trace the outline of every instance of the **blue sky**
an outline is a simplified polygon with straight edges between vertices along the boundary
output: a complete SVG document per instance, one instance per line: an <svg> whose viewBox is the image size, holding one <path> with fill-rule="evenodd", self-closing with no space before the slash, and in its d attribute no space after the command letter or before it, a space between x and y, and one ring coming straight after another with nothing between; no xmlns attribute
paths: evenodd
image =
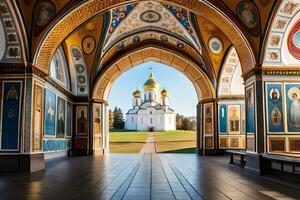
<svg viewBox="0 0 300 200"><path fill-rule="evenodd" d="M117 78L113 85L109 95L109 109L112 109L116 106L121 108L124 114L132 107L132 94L137 88L143 93L143 85L148 78L149 78L150 70L149 68L151 67L156 80L160 85L160 90L165 88L169 91L169 95L170 107L174 109L176 113L182 114L186 116L196 116L197 95L194 87L190 80L182 73L175 69L167 65L155 62L148 62L137 66L127 71Z"/></svg>

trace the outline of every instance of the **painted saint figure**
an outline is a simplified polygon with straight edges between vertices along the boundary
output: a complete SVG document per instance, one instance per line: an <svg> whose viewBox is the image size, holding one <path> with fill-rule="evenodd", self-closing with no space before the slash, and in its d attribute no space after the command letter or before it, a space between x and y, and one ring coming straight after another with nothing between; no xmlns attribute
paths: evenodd
<svg viewBox="0 0 300 200"><path fill-rule="evenodd" d="M86 133L87 131L87 120L84 115L84 110L81 110L80 114L81 114L80 118L77 119L77 133Z"/></svg>
<svg viewBox="0 0 300 200"><path fill-rule="evenodd" d="M240 121L238 109L235 107L231 107L231 109L229 111L230 114L229 119L229 127L230 132L239 132L240 125Z"/></svg>
<svg viewBox="0 0 300 200"><path fill-rule="evenodd" d="M300 128L300 101L298 96L297 93L292 93L291 95L291 99L292 101L290 107L290 117L293 127L298 128Z"/></svg>
<svg viewBox="0 0 300 200"><path fill-rule="evenodd" d="M63 133L65 132L65 128L64 115L64 110L62 102L60 102L59 109L58 119L57 124L57 133Z"/></svg>
<svg viewBox="0 0 300 200"><path fill-rule="evenodd" d="M272 124L275 126L279 126L281 122L281 114L278 108L276 107L274 107L272 111Z"/></svg>

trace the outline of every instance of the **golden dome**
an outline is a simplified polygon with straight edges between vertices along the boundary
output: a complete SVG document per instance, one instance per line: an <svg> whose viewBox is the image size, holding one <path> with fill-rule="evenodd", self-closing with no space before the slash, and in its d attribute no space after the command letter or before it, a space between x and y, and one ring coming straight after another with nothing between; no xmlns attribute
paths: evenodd
<svg viewBox="0 0 300 200"><path fill-rule="evenodd" d="M169 95L168 91L165 89L164 88L161 92L161 96L166 97L170 96Z"/></svg>
<svg viewBox="0 0 300 200"><path fill-rule="evenodd" d="M137 89L134 93L133 91L133 96L136 97L141 97L141 92Z"/></svg>
<svg viewBox="0 0 300 200"><path fill-rule="evenodd" d="M144 90L150 90L157 89L161 86L155 81L155 79L152 73L151 73L149 78L144 84Z"/></svg>

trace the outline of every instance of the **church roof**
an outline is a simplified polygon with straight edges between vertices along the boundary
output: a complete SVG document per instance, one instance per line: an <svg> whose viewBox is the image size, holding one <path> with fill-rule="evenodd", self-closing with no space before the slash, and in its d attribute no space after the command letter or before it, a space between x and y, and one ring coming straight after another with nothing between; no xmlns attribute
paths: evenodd
<svg viewBox="0 0 300 200"><path fill-rule="evenodd" d="M149 78L144 84L144 90L149 90L158 89L160 86L156 81L154 76L152 72L151 73Z"/></svg>
<svg viewBox="0 0 300 200"><path fill-rule="evenodd" d="M146 109L151 107L157 110L162 110L166 113L172 113L175 111L169 107L168 110L164 110L166 109L161 104L157 103L154 105L150 105L149 102L147 102L143 103L138 109L133 109L127 110L129 111L125 114L135 114L139 112L141 110L146 110Z"/></svg>
<svg viewBox="0 0 300 200"><path fill-rule="evenodd" d="M133 91L133 96L136 97L141 97L141 92L137 89L134 93Z"/></svg>
<svg viewBox="0 0 300 200"><path fill-rule="evenodd" d="M164 88L161 92L161 96L165 97L169 96L169 94L167 90L165 89Z"/></svg>

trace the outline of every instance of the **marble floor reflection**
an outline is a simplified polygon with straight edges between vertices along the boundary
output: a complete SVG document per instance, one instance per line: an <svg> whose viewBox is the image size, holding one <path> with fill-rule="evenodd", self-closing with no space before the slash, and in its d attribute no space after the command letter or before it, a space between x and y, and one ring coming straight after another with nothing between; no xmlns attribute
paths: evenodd
<svg viewBox="0 0 300 200"><path fill-rule="evenodd" d="M284 183L274 177L262 177L245 172L237 167L228 165L228 157L200 157L196 155L180 154L110 154L100 157L79 157L63 158L48 160L46 164L46 171L34 174L0 174L0 200L21 200L26 199L30 200L47 199L51 200L66 199L90 200L97 199L101 200L110 199L127 199L140 200L155 199L160 200L183 199L206 199L210 200L229 199L245 200L246 199L300 199L300 188L296 185Z"/></svg>

